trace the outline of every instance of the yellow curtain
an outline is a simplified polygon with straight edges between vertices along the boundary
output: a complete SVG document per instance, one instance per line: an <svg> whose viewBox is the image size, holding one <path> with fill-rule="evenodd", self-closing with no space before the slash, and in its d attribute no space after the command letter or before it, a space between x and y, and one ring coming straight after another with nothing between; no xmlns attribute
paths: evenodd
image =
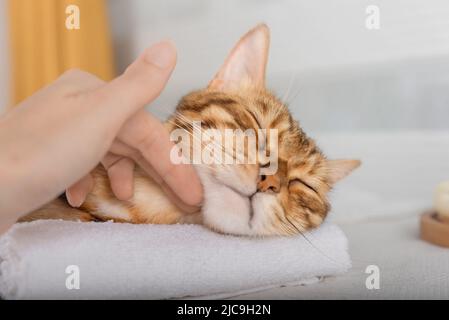
<svg viewBox="0 0 449 320"><path fill-rule="evenodd" d="M109 80L114 76L113 55L105 1L101 0L9 0L9 24L11 49L13 104L16 104L55 79L65 71L72 68L78 68L92 73L105 80ZM67 29L66 24L66 19L72 16L73 11L66 12L66 8L71 5L75 5L79 10L79 29Z"/></svg>

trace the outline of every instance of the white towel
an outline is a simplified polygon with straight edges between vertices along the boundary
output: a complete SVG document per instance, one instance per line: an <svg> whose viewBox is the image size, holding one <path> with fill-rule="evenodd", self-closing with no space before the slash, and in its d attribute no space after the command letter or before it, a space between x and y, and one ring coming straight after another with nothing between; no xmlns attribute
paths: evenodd
<svg viewBox="0 0 449 320"><path fill-rule="evenodd" d="M156 299L198 297L231 297L243 292L247 292L284 285L304 283L318 277L341 274L348 270L351 264L347 249L347 239L339 228L330 224L324 224L318 229L303 236L284 238L255 239L221 235L210 231L200 226L188 225L139 225L112 223L82 223L62 221L36 221L31 223L17 224L0 239L0 295L7 299ZM75 277L79 276L79 290Z"/></svg>

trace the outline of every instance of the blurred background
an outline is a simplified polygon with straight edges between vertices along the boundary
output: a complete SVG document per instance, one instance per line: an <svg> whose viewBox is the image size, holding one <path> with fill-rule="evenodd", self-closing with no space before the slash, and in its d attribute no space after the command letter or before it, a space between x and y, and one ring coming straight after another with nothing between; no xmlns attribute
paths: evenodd
<svg viewBox="0 0 449 320"><path fill-rule="evenodd" d="M445 0L342 0L338 1L318 0L228 0L224 1L192 0L73 0L0 0L0 108L12 105L70 67L81 67L107 80L124 69L148 45L163 38L173 38L179 50L179 63L163 95L148 109L163 119L172 111L180 97L191 90L204 87L218 69L229 51L242 34L259 22L266 22L272 30L272 40L267 83L277 94L288 102L293 113L307 131L318 132L420 130L448 128L449 110L449 2ZM52 60L59 60L58 65L45 79L41 79L18 95L17 89L33 77L28 68L29 56L34 57L35 73L42 74L42 67L49 45L41 52L42 43L50 43L49 37L55 41ZM53 25L65 29L61 21L66 17L64 10L67 4L78 4L80 8L80 30L64 30L51 34L35 27L49 21L49 16L56 21ZM366 28L367 8L370 4L379 7L379 29ZM71 42L77 33L86 35Z"/></svg>

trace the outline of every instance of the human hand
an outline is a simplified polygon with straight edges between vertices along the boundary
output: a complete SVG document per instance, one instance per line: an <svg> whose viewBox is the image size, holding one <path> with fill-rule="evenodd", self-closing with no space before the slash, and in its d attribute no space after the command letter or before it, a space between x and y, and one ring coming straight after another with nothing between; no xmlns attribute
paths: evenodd
<svg viewBox="0 0 449 320"><path fill-rule="evenodd" d="M173 145L169 139L169 134L158 120L142 109L144 105L154 100L163 89L176 63L176 50L169 42L162 42L149 48L127 69L125 73L109 83L105 83L94 76L80 71L71 71L63 75L55 82L23 102L16 108L0 118L0 143L2 150L0 157L0 219L10 215L10 222L49 201L68 188L68 199L72 205L80 205L92 186L88 173L101 161L108 170L112 188L118 199L126 199L132 196L132 174L135 161L163 187L177 204L187 212L196 210L202 199L202 187L194 169L189 165L174 165L170 160L170 151Z"/></svg>

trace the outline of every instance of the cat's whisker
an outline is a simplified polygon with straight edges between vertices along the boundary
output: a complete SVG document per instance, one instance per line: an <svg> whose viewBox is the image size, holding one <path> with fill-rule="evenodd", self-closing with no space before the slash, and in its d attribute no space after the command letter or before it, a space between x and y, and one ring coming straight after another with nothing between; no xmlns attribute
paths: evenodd
<svg viewBox="0 0 449 320"><path fill-rule="evenodd" d="M285 214L285 212L284 211L284 216L286 220L297 232L299 234L316 250L325 257L334 263L338 265L340 265L340 263L328 255L319 248L302 232L301 231Z"/></svg>
<svg viewBox="0 0 449 320"><path fill-rule="evenodd" d="M287 101L292 87L294 82L296 79L296 72L293 72L290 78L288 86L286 91L282 97L282 100L280 101Z"/></svg>
<svg viewBox="0 0 449 320"><path fill-rule="evenodd" d="M193 127L193 125L189 123L191 121L188 119L183 115L179 113L176 115L179 116L178 120L185 121L185 123L187 123L191 126ZM215 144L213 145L222 149L221 151L225 152L225 153L227 152L226 147L225 149L221 143L219 145L217 141L210 141L210 143ZM195 128L198 128L198 126L195 126ZM200 130L202 129L200 128L199 128ZM200 132L203 133L203 131ZM211 149L208 150L211 151Z"/></svg>
<svg viewBox="0 0 449 320"><path fill-rule="evenodd" d="M180 117L177 119L183 120L187 122L190 122L190 120L185 117L185 116L180 113L179 113L176 115ZM222 151L227 152L226 148L221 144L218 144L220 145L216 145L222 148ZM216 144L219 142L213 141L212 142L212 143ZM232 156L229 152L228 154Z"/></svg>
<svg viewBox="0 0 449 320"><path fill-rule="evenodd" d="M182 127L173 121L174 120L169 119L166 121L172 124L176 127L180 129L185 131L188 134L194 139L196 138L190 131ZM182 156L188 161L192 160L191 159L187 159L187 157L183 154ZM196 140L200 142L202 141Z"/></svg>
<svg viewBox="0 0 449 320"><path fill-rule="evenodd" d="M218 143L217 141L210 141L210 143L219 148L227 155L228 155L233 159L231 160L235 160L240 163L244 163L245 159L243 158L245 157L244 152L240 152L235 148L233 148L233 153L229 152L226 147L224 147L222 143ZM187 124L192 127L195 125L191 124L191 120L190 120L180 113L176 113L176 118L181 121L184 121L185 124ZM226 166L226 167L230 165L231 164L222 163L222 165ZM199 126L195 126L196 129ZM207 150L211 152L211 149ZM220 159L215 159L218 160Z"/></svg>
<svg viewBox="0 0 449 320"><path fill-rule="evenodd" d="M177 124L173 121L169 119L168 122L172 123L175 126L183 130L192 137L195 141L200 142L203 147L204 147L215 156L215 152L214 151L208 144L204 145L202 141L197 137L189 131L184 128L183 128ZM216 157L215 159L218 164L220 159ZM211 168L213 168L213 166L205 164L203 164ZM186 124L190 125L189 123ZM189 158L188 160L190 160Z"/></svg>
<svg viewBox="0 0 449 320"><path fill-rule="evenodd" d="M205 146L207 150L211 152L214 156L217 161L217 163L221 163L224 166L230 166L222 161L221 162L217 155L215 155L215 150L209 145L212 144L221 149L221 151L228 155L232 157L233 160L236 160L234 154L229 152L223 145L223 144L219 143L216 141L212 140ZM177 116L179 116L178 120L182 121L189 126L194 127L194 125L190 123L190 121L183 120L186 119L182 114L177 114ZM196 142L197 140L198 142L198 138L187 130L186 130L194 139L197 138ZM180 126L173 122L171 123L178 127ZM196 129L199 126L195 126Z"/></svg>
<svg viewBox="0 0 449 320"><path fill-rule="evenodd" d="M302 88L299 88L291 98L291 99L284 101L288 104L292 104L296 99L298 97L302 90Z"/></svg>
<svg viewBox="0 0 449 320"><path fill-rule="evenodd" d="M204 142L189 131L184 129L193 139L197 139L194 141L200 142L202 146L206 148L206 150L210 151L215 157L215 152L212 151L214 151L210 145L209 147L209 144L204 145ZM214 159L218 161L219 159L217 158ZM194 126L192 125L191 125L192 127ZM188 125L190 125L189 123Z"/></svg>

